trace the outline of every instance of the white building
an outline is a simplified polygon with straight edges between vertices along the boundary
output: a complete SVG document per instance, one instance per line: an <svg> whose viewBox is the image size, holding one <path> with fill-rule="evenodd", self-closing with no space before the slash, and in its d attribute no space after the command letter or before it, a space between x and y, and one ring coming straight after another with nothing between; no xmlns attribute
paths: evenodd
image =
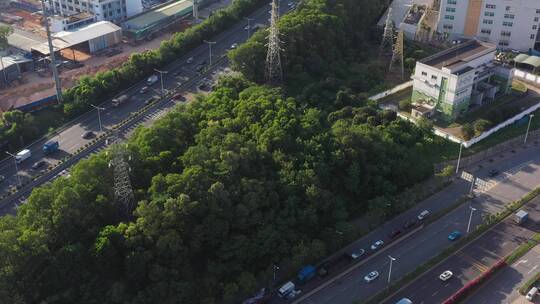
<svg viewBox="0 0 540 304"><path fill-rule="evenodd" d="M47 4L48 8L58 15L67 16L83 12L94 14L97 21L109 21L119 23L127 18L142 12L143 8L141 0L47 0Z"/></svg>
<svg viewBox="0 0 540 304"><path fill-rule="evenodd" d="M67 16L56 15L49 17L50 27L51 25L51 31L55 32L67 31L75 29L95 22L95 15L85 12L79 13Z"/></svg>
<svg viewBox="0 0 540 304"><path fill-rule="evenodd" d="M511 71L499 65L494 62L496 47L492 44L475 40L471 40L416 62L415 73L411 77L413 81L413 91L411 100L421 111L413 111L413 113L427 114L426 108L432 110L430 114L439 112L444 120L451 121L468 110L471 105L480 105L485 102L493 101L495 94L502 90L506 90L510 84Z"/></svg>
<svg viewBox="0 0 540 304"><path fill-rule="evenodd" d="M500 49L513 49L521 51L527 51L534 48L539 31L540 17L540 0L441 0L437 31L450 39L456 39L477 37L477 38L494 44Z"/></svg>

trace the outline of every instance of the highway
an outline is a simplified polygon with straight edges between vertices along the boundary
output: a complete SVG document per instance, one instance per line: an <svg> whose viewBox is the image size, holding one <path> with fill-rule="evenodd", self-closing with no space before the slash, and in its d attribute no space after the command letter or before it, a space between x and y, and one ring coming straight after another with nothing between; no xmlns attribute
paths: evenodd
<svg viewBox="0 0 540 304"><path fill-rule="evenodd" d="M516 148L514 153L510 152L491 160L487 159L473 169L473 174L489 182L491 186L485 193L478 193L474 201L465 203L433 223L428 225L397 243L393 244L387 234L394 229L400 227L405 220L414 218L421 210L428 209L432 214L453 204L458 197L469 192L470 183L460 180L456 181L442 191L422 202L417 206L377 229L347 248L347 252L354 252L362 248L369 252L369 247L376 239L381 239L386 243L384 247L374 254L365 256L350 272L337 279L327 279L315 278L314 282L299 287L303 292L294 300L273 299L270 303L294 303L311 304L350 303L367 299L385 288L388 280L390 256L396 259L393 263L391 279L393 281L410 272L423 263L453 244L446 238L451 231L458 230L465 235L470 213L470 206L475 207L471 220L471 230L482 222L482 217L489 213L496 213L507 203L520 198L540 184L540 150L538 145L531 144L524 148ZM372 283L365 283L362 278L372 270L376 270L382 275ZM498 169L502 173L494 178L488 178L488 172L492 169ZM317 286L324 283L329 284L318 291ZM427 300L422 303L437 303L438 301ZM400 296L409 296L405 293Z"/></svg>
<svg viewBox="0 0 540 304"><path fill-rule="evenodd" d="M37 176L42 172L30 168L35 161L44 160L51 166L62 159L70 157L76 151L87 144L91 139L83 139L81 135L87 131L92 131L97 136L101 134L97 110L93 110L82 115L57 132L53 137L43 138L26 147L32 151L32 157L18 165L20 181L23 183ZM161 86L159 81L150 88L149 92L142 94L138 93L145 84L146 79L117 95L127 94L133 97L129 102L116 108L112 107L110 99L98 105L106 109L100 112L103 132L129 117L135 112L145 107L145 101L154 96L159 96L161 92ZM198 75L197 68L201 64L208 65L209 61L209 50L207 44L202 44L169 66L161 69L169 72L164 75L163 83L166 90L174 90L190 79ZM217 43L212 46L212 57L214 62L219 58L225 55L233 43L243 43L247 38L247 21L243 20L228 30L211 39ZM0 174L6 177L5 181L0 184L0 194L6 193L10 189L16 187L18 183L14 159L10 157L0 162ZM266 5L251 15L251 25L258 24L268 24L270 6ZM60 150L50 155L44 155L42 151L42 145L49 139L57 140L60 144ZM0 214L11 212L16 200L6 200L0 203ZM280 9L282 14L290 10L290 6L282 5ZM39 186L40 182L33 182L32 187ZM183 90L196 88L197 84L187 88ZM194 58L192 62L187 62L190 57ZM170 108L175 104L169 102ZM216 70L210 70L208 74ZM14 154L18 151L10 151Z"/></svg>

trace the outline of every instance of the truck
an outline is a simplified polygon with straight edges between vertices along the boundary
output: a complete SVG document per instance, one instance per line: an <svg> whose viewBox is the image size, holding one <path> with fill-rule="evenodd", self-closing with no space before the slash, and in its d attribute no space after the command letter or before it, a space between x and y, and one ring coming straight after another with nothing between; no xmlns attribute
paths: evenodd
<svg viewBox="0 0 540 304"><path fill-rule="evenodd" d="M519 210L514 216L514 219L515 223L519 225L523 223L527 220L528 216L528 214L527 212L523 210Z"/></svg>
<svg viewBox="0 0 540 304"><path fill-rule="evenodd" d="M289 295L295 291L295 284L292 282L290 281L286 283L279 288L278 292L278 296L282 298L286 298Z"/></svg>
<svg viewBox="0 0 540 304"><path fill-rule="evenodd" d="M24 149L16 154L15 158L17 163L21 163L25 160L31 157L31 151L27 149Z"/></svg>
<svg viewBox="0 0 540 304"><path fill-rule="evenodd" d="M297 276L297 278L300 284L303 284L313 278L316 273L316 268L312 265L307 265L300 270Z"/></svg>
<svg viewBox="0 0 540 304"><path fill-rule="evenodd" d="M112 101L112 105L113 107L117 107L127 102L131 98L127 95L125 94L113 99Z"/></svg>
<svg viewBox="0 0 540 304"><path fill-rule="evenodd" d="M154 75L150 76L147 80L147 84L148 86L152 86L154 84L158 81L158 77L157 75Z"/></svg>
<svg viewBox="0 0 540 304"><path fill-rule="evenodd" d="M59 142L57 141L52 140L45 143L42 148L44 154L50 154L57 151L59 148Z"/></svg>

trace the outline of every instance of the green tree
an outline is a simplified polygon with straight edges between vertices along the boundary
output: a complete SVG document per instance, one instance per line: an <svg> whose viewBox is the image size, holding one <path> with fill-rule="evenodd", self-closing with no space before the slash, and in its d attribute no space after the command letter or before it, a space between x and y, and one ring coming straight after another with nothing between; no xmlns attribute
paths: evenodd
<svg viewBox="0 0 540 304"><path fill-rule="evenodd" d="M465 140L469 140L474 137L475 131L473 125L469 123L466 123L462 125L461 130L462 135Z"/></svg>

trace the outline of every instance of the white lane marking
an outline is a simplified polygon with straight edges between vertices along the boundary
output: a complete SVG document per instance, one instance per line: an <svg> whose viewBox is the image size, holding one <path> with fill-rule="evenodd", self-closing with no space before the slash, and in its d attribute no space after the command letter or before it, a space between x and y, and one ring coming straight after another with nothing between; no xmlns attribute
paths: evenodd
<svg viewBox="0 0 540 304"><path fill-rule="evenodd" d="M536 265L531 269L529 270L527 274L530 274L535 271L538 267L538 265Z"/></svg>

